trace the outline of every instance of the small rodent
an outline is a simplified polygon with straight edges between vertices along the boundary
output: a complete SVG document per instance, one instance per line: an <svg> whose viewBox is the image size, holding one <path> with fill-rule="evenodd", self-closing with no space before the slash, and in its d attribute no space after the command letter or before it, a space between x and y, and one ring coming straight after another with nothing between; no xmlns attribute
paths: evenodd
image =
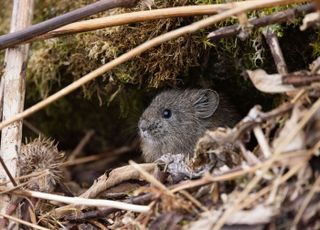
<svg viewBox="0 0 320 230"><path fill-rule="evenodd" d="M208 129L213 129L219 127L233 126L238 121L240 117L232 105L231 105L220 95L216 91L209 89L188 89L186 90L171 90L163 92L156 96L140 118L138 126L141 139L141 146L144 158L146 162L152 162L156 160L166 153L192 155L197 141L205 132Z"/></svg>

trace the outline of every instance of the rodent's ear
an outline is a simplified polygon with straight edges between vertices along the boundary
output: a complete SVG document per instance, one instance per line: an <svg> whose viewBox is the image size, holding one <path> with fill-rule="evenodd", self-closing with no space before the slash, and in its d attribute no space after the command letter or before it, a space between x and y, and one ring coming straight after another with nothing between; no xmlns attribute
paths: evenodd
<svg viewBox="0 0 320 230"><path fill-rule="evenodd" d="M198 94L194 104L196 112L196 115L200 118L207 118L212 116L218 107L219 103L219 96L217 92L210 89L205 89L203 90L199 90L199 94Z"/></svg>

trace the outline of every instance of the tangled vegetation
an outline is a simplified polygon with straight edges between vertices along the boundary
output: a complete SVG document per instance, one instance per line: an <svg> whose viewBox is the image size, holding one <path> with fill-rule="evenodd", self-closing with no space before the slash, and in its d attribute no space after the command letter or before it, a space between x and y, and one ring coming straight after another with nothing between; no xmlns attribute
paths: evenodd
<svg viewBox="0 0 320 230"><path fill-rule="evenodd" d="M64 205L67 201L48 202L36 195L30 202L24 201L25 189L16 190L23 196L12 204L29 211L21 218L52 229L63 226L69 228L85 228L107 227L111 229L159 229L163 226L173 226L177 229L219 229L223 226L267 228L282 227L286 229L290 226L319 228L319 171L317 167L320 142L320 102L319 98L320 34L314 27L300 32L301 16L269 27L276 37L284 58L274 59L274 48L267 43L263 28L254 28L240 23L241 32L247 29L251 32L248 37L234 36L214 40L207 37L209 32L238 23L239 15L193 34L188 34L155 47L106 73L73 93L66 96L25 120L24 136L49 136L57 140L59 144L43 137L22 146L20 165L24 183L30 183L24 188L44 192L60 193L76 200L102 198L98 201L120 201L125 205L100 209L93 205L85 209L83 205ZM27 81L26 107L30 106L146 41L199 20L207 16L190 16L148 21L113 27L33 43L28 64ZM243 119L234 127L211 130L197 142L193 157L178 153L165 154L155 163L122 165L130 159L141 161L136 125L140 114L155 93L166 88L189 88L213 88L229 97ZM37 0L34 24L96 1L93 0L71 1ZM185 5L222 3L222 0L155 0L154 9ZM91 18L147 9L149 1L142 1L137 7L128 9L117 9L95 15ZM250 19L287 9L287 6L253 11L247 15ZM8 30L9 6L1 9L0 32L5 34ZM27 176L34 171L44 178L31 183ZM278 70L281 63L288 68L288 73L283 74ZM10 194L13 190L0 186L0 192ZM66 151L65 162L58 148ZM0 61L3 61L4 54L1 50Z"/></svg>

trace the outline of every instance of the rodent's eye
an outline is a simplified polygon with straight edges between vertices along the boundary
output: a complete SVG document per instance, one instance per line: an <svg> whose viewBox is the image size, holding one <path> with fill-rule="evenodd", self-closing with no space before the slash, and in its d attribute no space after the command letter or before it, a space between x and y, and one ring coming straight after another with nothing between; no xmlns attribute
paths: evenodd
<svg viewBox="0 0 320 230"><path fill-rule="evenodd" d="M166 119L170 118L172 114L171 110L167 109L165 109L162 114L162 117Z"/></svg>

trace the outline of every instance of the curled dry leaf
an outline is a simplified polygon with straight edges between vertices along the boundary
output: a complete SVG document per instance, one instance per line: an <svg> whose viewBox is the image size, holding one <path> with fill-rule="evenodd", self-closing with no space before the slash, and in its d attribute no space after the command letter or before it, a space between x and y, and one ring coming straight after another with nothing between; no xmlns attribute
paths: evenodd
<svg viewBox="0 0 320 230"><path fill-rule="evenodd" d="M99 194L112 187L118 185L123 182L130 180L142 180L144 179L141 175L139 171L137 171L131 164L126 166L120 167L113 170L110 173L106 173L99 177L89 189L84 193L79 196L82 198L96 198ZM68 215L72 216L75 215L79 215L80 211L84 206L78 209L73 206L75 205L67 205L54 210L54 214L56 218L62 218ZM143 167L144 170L152 174L156 170L157 165L153 163L148 163L146 164L141 164L140 167Z"/></svg>
<svg viewBox="0 0 320 230"><path fill-rule="evenodd" d="M320 139L320 131L319 133L320 127L320 111L319 109L311 120L307 127L305 133L306 131L306 143L307 147L311 147L315 145Z"/></svg>
<svg viewBox="0 0 320 230"><path fill-rule="evenodd" d="M126 181L131 180L142 180L141 174L134 167L130 165L127 165L113 170L108 174L104 174L98 178L95 182L86 192L81 195L81 197L86 198L94 198L98 196L99 194L107 189ZM152 163L147 163L149 164L143 164L139 165L144 168L143 169L152 174L156 168L156 164Z"/></svg>
<svg viewBox="0 0 320 230"><path fill-rule="evenodd" d="M313 12L308 14L304 17L302 25L300 26L300 30L302 30L303 31L312 26L320 26L320 13L318 12Z"/></svg>
<svg viewBox="0 0 320 230"><path fill-rule="evenodd" d="M296 127L305 110L301 107L303 106L296 105L293 109L290 119L287 120L284 126L280 132L277 138L273 141L272 146L276 149L282 142L289 133ZM305 149L305 135L303 131L304 130L300 130L296 136L294 138L283 150L283 152L286 152Z"/></svg>
<svg viewBox="0 0 320 230"><path fill-rule="evenodd" d="M197 171L190 167L189 163L189 159L183 154L171 154L169 153L162 156L162 157L157 160L157 163L164 166L165 170L171 177L173 182L177 182L182 180L186 178L192 179L193 178L199 177L202 173L203 171L207 171L209 170L205 170L197 169Z"/></svg>
<svg viewBox="0 0 320 230"><path fill-rule="evenodd" d="M282 77L282 75L278 74L267 74L264 70L260 69L258 69L253 71L247 70L247 72L251 81L252 81L255 87L259 90L263 92L270 93L277 93L290 92L295 90L297 89L293 86L288 84L283 84Z"/></svg>
<svg viewBox="0 0 320 230"><path fill-rule="evenodd" d="M236 146L234 144L234 138L236 131L229 129L219 128L213 131L207 131L206 133L198 142L195 149L195 155L192 160L192 164L194 168L201 166L205 164L210 164L212 167L219 168L225 165L231 167L240 163L240 157L237 150Z"/></svg>

